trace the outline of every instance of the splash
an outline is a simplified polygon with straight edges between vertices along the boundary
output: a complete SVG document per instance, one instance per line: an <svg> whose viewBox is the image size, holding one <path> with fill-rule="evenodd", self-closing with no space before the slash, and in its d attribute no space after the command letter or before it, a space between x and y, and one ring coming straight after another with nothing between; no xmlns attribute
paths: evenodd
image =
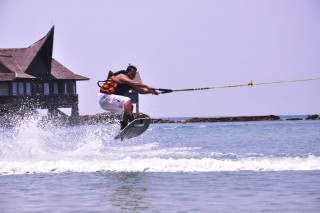
<svg viewBox="0 0 320 213"><path fill-rule="evenodd" d="M20 121L19 125L15 126L14 128L0 129L1 134L0 137L0 160L21 160L19 161L27 160L53 160L62 159L66 157L73 157L77 158L85 156L96 156L100 150L104 148L104 144L112 141L112 136L116 130L116 124L96 126L57 126L56 124L48 122L44 124L40 117L27 117Z"/></svg>

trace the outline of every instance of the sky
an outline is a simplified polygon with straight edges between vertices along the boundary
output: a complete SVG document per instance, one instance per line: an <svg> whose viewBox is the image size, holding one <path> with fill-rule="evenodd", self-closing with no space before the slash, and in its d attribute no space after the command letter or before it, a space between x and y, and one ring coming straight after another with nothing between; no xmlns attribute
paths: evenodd
<svg viewBox="0 0 320 213"><path fill-rule="evenodd" d="M17 48L28 47L46 35L53 25L55 27L53 57L73 72L91 78L77 83L77 91L79 95L79 110L81 115L105 112L99 106L97 80L105 80L109 70L116 71L124 69L131 63L137 67L144 83L155 88L182 89L240 84L263 82L315 78L320 77L320 1L316 0L154 0L93 0L89 1L81 0L0 0L0 48ZM150 95L140 95L140 111L156 118L167 117L239 116L244 115L283 115L320 114L320 81L305 82L236 88L171 93L156 96Z"/></svg>

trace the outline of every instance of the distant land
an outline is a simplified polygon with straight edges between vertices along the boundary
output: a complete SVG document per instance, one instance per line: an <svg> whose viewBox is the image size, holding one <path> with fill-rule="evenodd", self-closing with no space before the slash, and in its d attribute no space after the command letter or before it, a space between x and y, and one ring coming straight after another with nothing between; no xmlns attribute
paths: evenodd
<svg viewBox="0 0 320 213"><path fill-rule="evenodd" d="M184 124L188 123L211 122L237 122L270 121L279 121L288 120L292 121L307 120L320 120L320 116L316 114L313 115L285 116L270 115L252 116L234 116L202 117L194 117L172 118L151 118L151 122L154 124L169 123L179 123ZM46 116L34 115L39 118L39 125L43 126L54 125L64 126L75 125L90 125L109 124L113 124L119 122L121 116L110 113L105 112L92 115L80 115L77 119L73 119L67 116L62 116L53 118L49 118ZM5 127L10 127L18 125L24 120L20 117L0 116L0 126ZM135 117L149 117L145 114L141 113L139 114L135 114Z"/></svg>
<svg viewBox="0 0 320 213"><path fill-rule="evenodd" d="M234 116L204 117L200 117L180 118L182 119L176 118L151 118L152 123L156 124L161 123L180 123L185 124L185 123L208 122L237 122L260 121L279 121L283 120L280 116L272 115L263 115L261 116ZM79 125L89 125L105 123L114 123L117 118L119 120L120 117L109 113L101 113L93 115L84 115L80 116L79 121ZM291 116L284 120L320 120L320 116L316 114L314 115L306 115L305 118L301 118L301 116ZM141 113L138 116L137 114L134 116L144 117L148 116L145 114Z"/></svg>

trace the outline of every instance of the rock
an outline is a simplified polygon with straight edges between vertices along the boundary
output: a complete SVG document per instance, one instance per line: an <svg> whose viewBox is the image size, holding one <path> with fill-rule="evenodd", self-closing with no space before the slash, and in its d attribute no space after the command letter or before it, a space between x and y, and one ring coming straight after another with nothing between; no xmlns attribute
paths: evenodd
<svg viewBox="0 0 320 213"><path fill-rule="evenodd" d="M315 120L319 119L319 115L315 114L313 115L308 115L306 119L307 120Z"/></svg>
<svg viewBox="0 0 320 213"><path fill-rule="evenodd" d="M186 124L187 122L187 120L181 120L182 125L183 124Z"/></svg>
<svg viewBox="0 0 320 213"><path fill-rule="evenodd" d="M286 120L292 121L299 120L304 120L301 118L287 118Z"/></svg>

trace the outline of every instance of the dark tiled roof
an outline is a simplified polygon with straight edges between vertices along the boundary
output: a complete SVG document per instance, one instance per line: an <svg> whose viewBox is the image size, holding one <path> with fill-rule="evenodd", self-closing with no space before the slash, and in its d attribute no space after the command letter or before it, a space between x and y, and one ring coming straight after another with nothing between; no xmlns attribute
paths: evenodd
<svg viewBox="0 0 320 213"><path fill-rule="evenodd" d="M4 66L0 63L0 81L8 81L14 78L15 78L15 73L11 71L6 67Z"/></svg>
<svg viewBox="0 0 320 213"><path fill-rule="evenodd" d="M26 53L27 52L27 48L22 48L24 49L0 49L0 63L10 71L14 73L14 78L34 78L34 77L24 73L26 69L26 68L30 62L32 62L27 59L28 55L29 57L31 56Z"/></svg>
<svg viewBox="0 0 320 213"><path fill-rule="evenodd" d="M26 72L31 64L36 58L42 48L46 45L50 45L52 52L54 27L52 28L45 37L44 37L30 46L26 48L0 48L0 81L7 80L14 80L18 78L36 78L38 77L26 73ZM51 65L51 75L46 77L53 79L62 79L85 80L89 80L88 78L75 74L68 69L52 58Z"/></svg>
<svg viewBox="0 0 320 213"><path fill-rule="evenodd" d="M54 79L66 79L83 80L89 80L89 78L79 75L75 74L69 70L53 58L52 59L51 70L51 74Z"/></svg>

